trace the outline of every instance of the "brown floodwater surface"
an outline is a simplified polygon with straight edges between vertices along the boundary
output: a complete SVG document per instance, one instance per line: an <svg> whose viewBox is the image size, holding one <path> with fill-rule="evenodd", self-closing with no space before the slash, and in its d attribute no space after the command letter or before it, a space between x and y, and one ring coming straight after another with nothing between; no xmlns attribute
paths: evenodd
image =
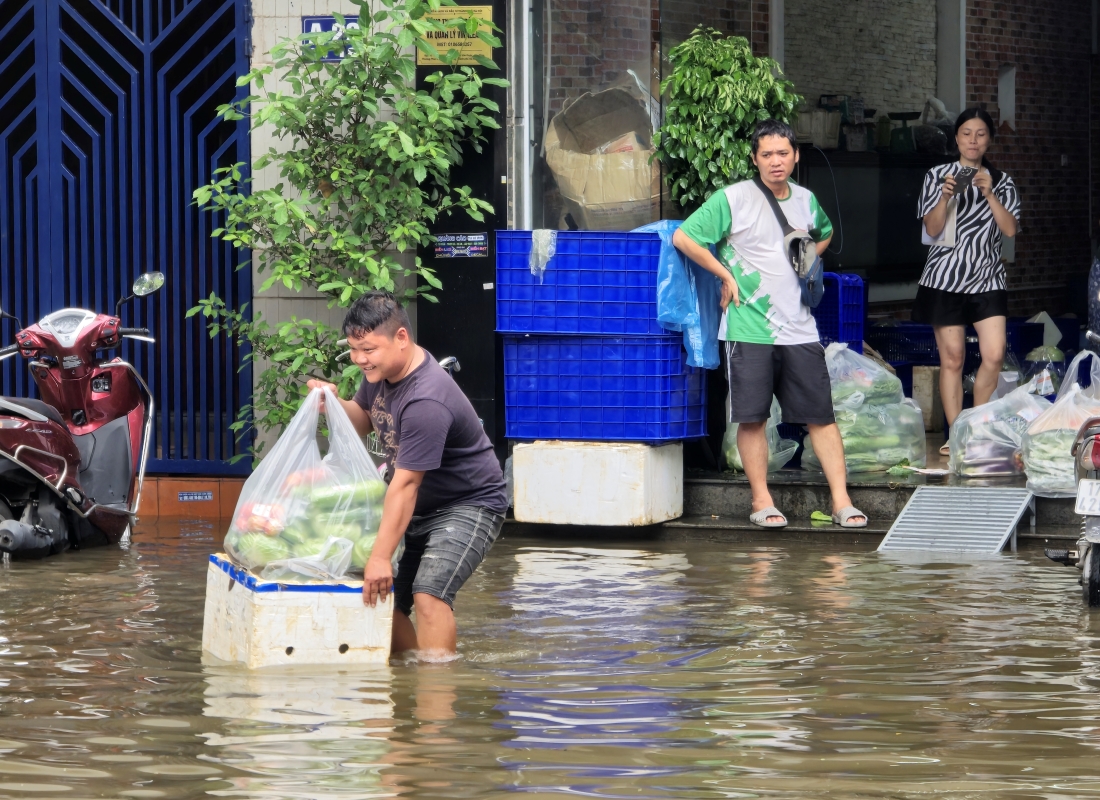
<svg viewBox="0 0 1100 800"><path fill-rule="evenodd" d="M460 659L443 664L394 663L386 667L247 670L203 663L200 645L207 554L218 547L214 525L163 523L141 529L131 544L0 566L0 798L440 798L527 797L646 798L1056 798L1100 796L1100 615L1081 607L1075 572L1047 561L1038 548L965 562L900 560L841 543L597 541L503 537L459 597Z"/></svg>

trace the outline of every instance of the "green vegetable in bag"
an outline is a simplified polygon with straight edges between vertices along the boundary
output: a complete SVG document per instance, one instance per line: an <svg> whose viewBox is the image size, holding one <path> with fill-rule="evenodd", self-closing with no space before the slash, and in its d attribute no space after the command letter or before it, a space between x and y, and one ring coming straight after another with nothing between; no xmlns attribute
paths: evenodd
<svg viewBox="0 0 1100 800"><path fill-rule="evenodd" d="M314 532L312 527L304 520L298 520L288 525L282 532L279 537L283 539L291 546L297 545L314 538Z"/></svg>
<svg viewBox="0 0 1100 800"><path fill-rule="evenodd" d="M376 505L382 502L387 488L383 481L366 481L355 484L323 487L314 489L309 496L312 507L322 511L333 511L342 506L347 507L353 507L365 505Z"/></svg>
<svg viewBox="0 0 1100 800"><path fill-rule="evenodd" d="M374 545L377 537L377 532L365 535L356 542L353 548L351 562L352 566L360 569L364 569Z"/></svg>
<svg viewBox="0 0 1100 800"><path fill-rule="evenodd" d="M290 553L287 543L280 538L268 536L262 533L248 533L241 536L236 548L238 558L249 570L265 566L272 561L288 558Z"/></svg>

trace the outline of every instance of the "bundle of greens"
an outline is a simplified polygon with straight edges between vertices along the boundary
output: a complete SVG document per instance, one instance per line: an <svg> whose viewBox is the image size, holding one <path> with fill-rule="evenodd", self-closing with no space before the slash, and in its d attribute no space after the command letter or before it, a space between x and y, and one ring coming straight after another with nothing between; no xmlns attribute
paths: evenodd
<svg viewBox="0 0 1100 800"><path fill-rule="evenodd" d="M830 377L834 413L843 441L846 465L849 473L886 471L902 463L907 466L922 467L926 465L926 445L922 411L912 400L904 398L900 380L876 362L848 349L846 344L836 343L826 348L826 360ZM808 469L820 469L820 462L808 439L801 463Z"/></svg>
<svg viewBox="0 0 1100 800"><path fill-rule="evenodd" d="M884 405L863 405L857 409L835 408L834 411L844 446L845 462L849 473L874 472L886 471L904 462L906 466L923 467L926 462L926 447L923 415L919 407L909 398L903 402ZM801 463L808 469L820 469L820 462L808 439Z"/></svg>
<svg viewBox="0 0 1100 800"><path fill-rule="evenodd" d="M1076 488L1076 469L1071 451L1078 429L1090 417L1100 415L1100 401L1094 391L1100 393L1100 386L1092 384L1089 390L1082 389L1077 380L1077 366L1080 360L1076 359L1072 365L1072 383L1068 380L1053 405L1031 423L1024 434L1022 443L1023 465L1027 475L1029 489L1046 495L1073 494Z"/></svg>

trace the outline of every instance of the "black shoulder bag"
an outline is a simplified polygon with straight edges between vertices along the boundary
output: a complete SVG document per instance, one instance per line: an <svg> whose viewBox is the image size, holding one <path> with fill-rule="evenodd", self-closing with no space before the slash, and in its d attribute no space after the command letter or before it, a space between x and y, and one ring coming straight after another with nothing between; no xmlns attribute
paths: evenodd
<svg viewBox="0 0 1100 800"><path fill-rule="evenodd" d="M772 191L764 183L758 174L753 180L767 199L784 234L784 251L800 283L802 303L812 309L819 305L824 293L824 265L816 250L816 244L807 232L793 230Z"/></svg>

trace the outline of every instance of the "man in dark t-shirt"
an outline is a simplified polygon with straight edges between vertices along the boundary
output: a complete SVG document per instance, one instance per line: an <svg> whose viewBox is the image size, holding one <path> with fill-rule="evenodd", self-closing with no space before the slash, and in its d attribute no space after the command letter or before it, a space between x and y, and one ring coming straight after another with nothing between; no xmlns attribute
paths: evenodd
<svg viewBox="0 0 1100 800"><path fill-rule="evenodd" d="M456 626L453 611L454 596L487 554L499 533L507 507L505 482L491 444L469 400L432 356L413 341L408 315L391 293L376 291L359 298L349 310L343 325L353 360L365 377L353 400L340 401L361 436L375 430L386 453L387 492L377 540L364 571L364 601L371 605L393 592L395 599L392 652L418 650L427 657L453 654L456 649ZM404 536L405 548L394 577L391 559ZM309 380L309 388L336 387L323 381ZM418 625L413 625L409 616L415 608Z"/></svg>

